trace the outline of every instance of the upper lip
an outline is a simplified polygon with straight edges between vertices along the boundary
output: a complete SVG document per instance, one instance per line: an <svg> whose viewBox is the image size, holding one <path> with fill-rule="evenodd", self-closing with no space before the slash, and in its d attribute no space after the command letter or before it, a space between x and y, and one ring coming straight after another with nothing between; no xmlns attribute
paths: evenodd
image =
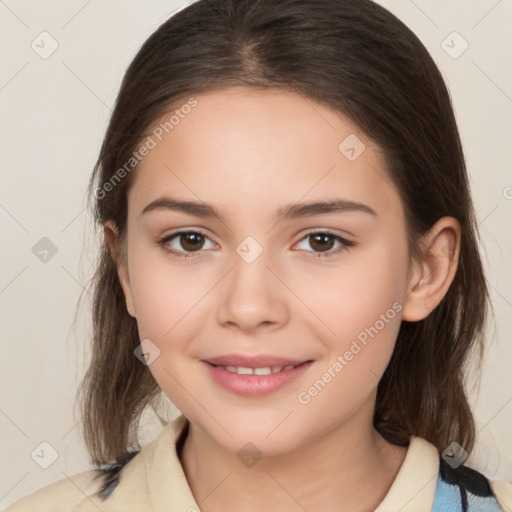
<svg viewBox="0 0 512 512"><path fill-rule="evenodd" d="M252 368L281 367L301 364L310 360L304 359L301 360L284 358L271 355L255 355L229 354L214 357L210 357L201 360L215 365L226 366L230 366Z"/></svg>

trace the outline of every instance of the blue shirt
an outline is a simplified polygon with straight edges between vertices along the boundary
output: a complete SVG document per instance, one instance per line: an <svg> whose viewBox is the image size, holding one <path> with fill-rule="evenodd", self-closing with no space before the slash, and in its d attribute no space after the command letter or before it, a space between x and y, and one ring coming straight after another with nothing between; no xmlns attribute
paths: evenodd
<svg viewBox="0 0 512 512"><path fill-rule="evenodd" d="M499 505L493 493L488 480L483 474L469 467L462 465L454 469L440 456L440 465L432 512L502 512L502 508Z"/></svg>

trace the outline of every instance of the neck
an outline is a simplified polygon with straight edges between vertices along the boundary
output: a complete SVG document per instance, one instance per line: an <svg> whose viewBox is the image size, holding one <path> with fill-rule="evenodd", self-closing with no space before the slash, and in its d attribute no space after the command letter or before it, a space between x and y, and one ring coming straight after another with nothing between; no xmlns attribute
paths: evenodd
<svg viewBox="0 0 512 512"><path fill-rule="evenodd" d="M356 512L374 510L384 498L392 484L404 460L407 448L390 444L374 429L370 420L367 428L362 428L361 418L352 418L342 424L329 429L320 437L292 452L277 456L266 456L250 467L244 466L233 452L227 451L205 432L191 424L180 455L182 465L193 494L202 512L218 512L228 510L247 512L278 509L284 512L297 512L307 510L350 510Z"/></svg>

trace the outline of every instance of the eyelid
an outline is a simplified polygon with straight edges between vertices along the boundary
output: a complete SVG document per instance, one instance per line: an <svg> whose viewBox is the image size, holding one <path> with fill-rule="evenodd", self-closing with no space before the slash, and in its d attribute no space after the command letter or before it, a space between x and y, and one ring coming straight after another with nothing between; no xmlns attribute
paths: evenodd
<svg viewBox="0 0 512 512"><path fill-rule="evenodd" d="M345 243L356 243L350 238L355 236L345 231L344 234L342 234L332 229L328 228L312 228L304 231L299 240L302 241L305 237L317 234L323 234L342 239Z"/></svg>

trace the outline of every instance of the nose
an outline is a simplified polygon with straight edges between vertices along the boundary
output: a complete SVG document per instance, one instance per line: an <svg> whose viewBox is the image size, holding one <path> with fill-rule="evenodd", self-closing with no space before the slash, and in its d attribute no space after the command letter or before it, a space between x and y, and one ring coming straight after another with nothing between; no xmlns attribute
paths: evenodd
<svg viewBox="0 0 512 512"><path fill-rule="evenodd" d="M281 270L277 262L271 261L270 252L258 248L254 242L249 240L239 246L233 260L233 265L221 284L221 290L217 312L218 320L222 325L249 332L262 327L266 329L282 327L289 320L289 305L290 291L283 282L283 277L279 276Z"/></svg>

